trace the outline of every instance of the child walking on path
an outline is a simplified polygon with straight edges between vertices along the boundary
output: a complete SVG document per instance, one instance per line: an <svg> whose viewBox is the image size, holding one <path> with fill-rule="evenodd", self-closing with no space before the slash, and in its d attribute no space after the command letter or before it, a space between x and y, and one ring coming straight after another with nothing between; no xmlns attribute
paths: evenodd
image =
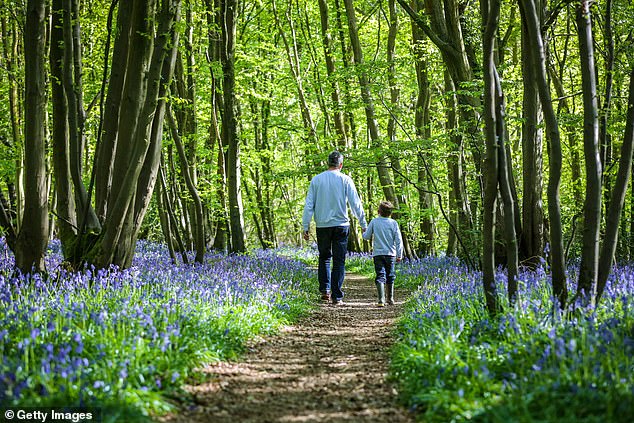
<svg viewBox="0 0 634 423"><path fill-rule="evenodd" d="M379 204L378 211L379 217L375 218L371 221L363 235L363 239L368 240L373 239L373 258L376 275L375 281L378 295L378 306L383 307L386 303L386 289L387 291L387 304L394 305L395 262L401 262L403 254L403 243L398 223L394 220L390 218L394 206L389 201L383 201Z"/></svg>

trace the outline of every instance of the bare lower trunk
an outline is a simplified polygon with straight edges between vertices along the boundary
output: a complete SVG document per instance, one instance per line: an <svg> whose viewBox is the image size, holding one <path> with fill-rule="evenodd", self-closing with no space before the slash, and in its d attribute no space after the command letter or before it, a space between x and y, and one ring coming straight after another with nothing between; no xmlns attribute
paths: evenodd
<svg viewBox="0 0 634 423"><path fill-rule="evenodd" d="M45 40L46 17L44 0L29 0L27 4L24 35L25 55L25 138L24 142L25 154L25 201L23 218L28 224L22 225L17 236L15 253L16 267L24 273L34 271L40 272L45 270L44 256L48 240L48 192L46 166L46 111Z"/></svg>
<svg viewBox="0 0 634 423"><path fill-rule="evenodd" d="M581 295L586 303L593 304L596 296L596 287L598 272L599 250L599 232L600 228L602 187L601 178L602 171L599 151L598 110L595 64L590 9L590 1L583 0L577 9L577 22L580 48L581 70L584 104L584 148L586 179L586 193L584 205L584 222L582 252L577 295Z"/></svg>
<svg viewBox="0 0 634 423"><path fill-rule="evenodd" d="M610 271L617 245L619 222L623 207L628 183L632 169L632 157L634 149L634 68L630 73L630 80L628 104L626 123L617 176L609 205L606 221L606 228L599 262L596 301L598 303L604 291L605 287Z"/></svg>
<svg viewBox="0 0 634 423"><path fill-rule="evenodd" d="M549 156L550 169L547 189L550 230L550 241L551 265L553 292L559 303L560 308L565 307L568 295L567 291L562 228L561 223L560 188L562 161L561 140L556 115L552 106L552 100L547 79L545 52L540 28L539 16L532 0L519 0L521 9L526 25L530 48L536 54L532 55L533 63L531 75L535 78L543 110L547 133L550 141Z"/></svg>

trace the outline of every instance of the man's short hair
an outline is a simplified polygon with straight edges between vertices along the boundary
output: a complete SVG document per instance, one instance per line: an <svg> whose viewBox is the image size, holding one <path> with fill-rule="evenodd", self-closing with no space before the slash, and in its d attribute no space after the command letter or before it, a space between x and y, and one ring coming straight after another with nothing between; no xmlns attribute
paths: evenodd
<svg viewBox="0 0 634 423"><path fill-rule="evenodd" d="M390 217L394 208L393 204L391 202L387 201L381 201L379 205L379 214L383 217Z"/></svg>
<svg viewBox="0 0 634 423"><path fill-rule="evenodd" d="M343 156L340 152L336 151L334 151L329 154L328 159L328 166L331 167L337 167L342 164L343 160Z"/></svg>

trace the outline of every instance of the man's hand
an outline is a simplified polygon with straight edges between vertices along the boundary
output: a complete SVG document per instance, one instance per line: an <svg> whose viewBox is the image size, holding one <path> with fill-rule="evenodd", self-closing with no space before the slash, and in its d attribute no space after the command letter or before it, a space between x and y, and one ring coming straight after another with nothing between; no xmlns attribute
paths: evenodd
<svg viewBox="0 0 634 423"><path fill-rule="evenodd" d="M303 236L304 240L308 241L310 239L309 232L310 231L304 231Z"/></svg>

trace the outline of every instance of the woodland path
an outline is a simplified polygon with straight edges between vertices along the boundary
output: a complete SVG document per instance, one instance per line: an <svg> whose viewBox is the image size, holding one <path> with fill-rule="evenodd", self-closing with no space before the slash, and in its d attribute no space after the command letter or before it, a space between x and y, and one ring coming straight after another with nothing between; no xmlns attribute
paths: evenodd
<svg viewBox="0 0 634 423"><path fill-rule="evenodd" d="M312 313L291 326L286 327L281 334L264 339L250 346L249 351L237 362L212 364L202 370L210 376L200 385L186 387L195 400L196 405L163 420L176 423L193 422L234 423L257 422L414 422L413 416L397 404L396 392L393 386L386 381L393 326L402 309L402 293L397 289L395 295L397 305L380 308L375 305L376 299L374 282L364 277L348 273L344 284L345 302L344 306L321 305Z"/></svg>

